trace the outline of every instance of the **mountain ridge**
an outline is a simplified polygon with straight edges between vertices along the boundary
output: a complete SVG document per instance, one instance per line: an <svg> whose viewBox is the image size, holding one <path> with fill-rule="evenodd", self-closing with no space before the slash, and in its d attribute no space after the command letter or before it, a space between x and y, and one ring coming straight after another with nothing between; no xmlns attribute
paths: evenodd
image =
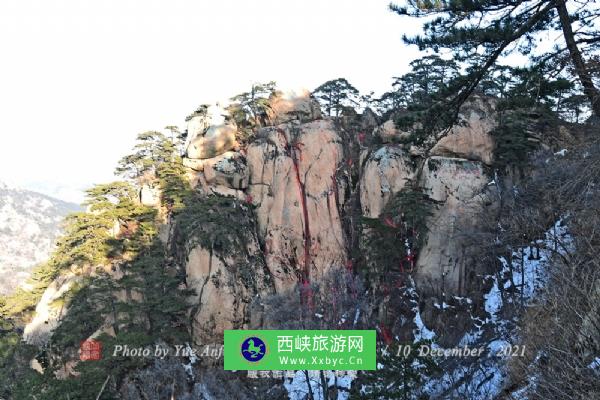
<svg viewBox="0 0 600 400"><path fill-rule="evenodd" d="M34 266L46 260L54 247L55 242L60 233L60 224L67 214L82 209L79 205L51 197L41 193L10 185L0 180L0 283L0 294L9 294L28 278L31 270Z"/></svg>

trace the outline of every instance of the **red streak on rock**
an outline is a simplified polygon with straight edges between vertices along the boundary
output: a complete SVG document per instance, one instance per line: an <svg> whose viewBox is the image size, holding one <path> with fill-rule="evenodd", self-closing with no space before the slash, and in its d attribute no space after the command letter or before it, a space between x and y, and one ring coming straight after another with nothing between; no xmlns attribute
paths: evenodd
<svg viewBox="0 0 600 400"><path fill-rule="evenodd" d="M304 225L304 264L301 278L303 282L310 283L310 268L311 260L310 256L311 240L311 236L308 211L307 206L307 199L305 185L306 184L301 181L299 169L299 161L301 161L301 148L302 144L299 143L293 146L290 145L284 131L280 129L276 130L283 138L287 152L288 151L293 164L302 209Z"/></svg>

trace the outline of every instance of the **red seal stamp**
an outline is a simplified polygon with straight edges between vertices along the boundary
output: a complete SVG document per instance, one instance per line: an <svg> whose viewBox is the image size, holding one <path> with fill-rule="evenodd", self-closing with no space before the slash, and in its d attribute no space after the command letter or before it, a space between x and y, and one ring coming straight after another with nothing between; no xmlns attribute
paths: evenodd
<svg viewBox="0 0 600 400"><path fill-rule="evenodd" d="M92 339L88 339L80 342L80 360L85 361L94 361L102 359L102 342Z"/></svg>

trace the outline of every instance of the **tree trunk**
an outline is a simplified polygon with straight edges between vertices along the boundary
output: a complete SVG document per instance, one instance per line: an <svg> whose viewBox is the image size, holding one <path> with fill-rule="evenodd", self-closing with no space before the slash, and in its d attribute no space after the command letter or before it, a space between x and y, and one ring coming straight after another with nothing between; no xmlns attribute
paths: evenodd
<svg viewBox="0 0 600 400"><path fill-rule="evenodd" d="M321 371L319 371L320 378L322 390L322 399L325 400L329 400L329 396L328 389L327 381L325 377L324 372L322 369Z"/></svg>
<svg viewBox="0 0 600 400"><path fill-rule="evenodd" d="M587 69L580 51L577 46L572 28L572 27L565 0L563 0L558 2L556 7L559 17L566 44L568 49L576 72L583 87L585 95L586 95L591 103L592 109L595 116L600 117L600 93L595 86Z"/></svg>
<svg viewBox="0 0 600 400"><path fill-rule="evenodd" d="M308 389L308 400L315 400L311 384L309 374L310 373L306 370L303 371L304 373Z"/></svg>

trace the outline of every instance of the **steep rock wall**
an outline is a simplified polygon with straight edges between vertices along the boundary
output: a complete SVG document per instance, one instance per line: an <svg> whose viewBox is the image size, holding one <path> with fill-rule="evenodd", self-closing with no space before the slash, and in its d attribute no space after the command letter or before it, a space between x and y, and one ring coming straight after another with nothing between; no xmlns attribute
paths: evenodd
<svg viewBox="0 0 600 400"><path fill-rule="evenodd" d="M334 176L343 156L340 136L330 120L317 120L303 124L287 124L266 128L259 134L263 137L247 148L247 158L250 171L249 195L255 206L260 235L265 244L265 256L268 268L273 276L277 291L289 289L301 280L320 279L330 267L342 265L346 262L345 246L338 208L337 184Z"/></svg>
<svg viewBox="0 0 600 400"><path fill-rule="evenodd" d="M188 287L194 289L197 294L189 299L192 306L192 333L195 340L200 343L206 342L221 334L226 329L246 329L250 319L250 304L253 298L267 296L272 292L260 261L254 258L250 260L220 256L201 246L197 246L191 250L185 267ZM257 253L257 245L255 241L248 250L255 257L261 257Z"/></svg>
<svg viewBox="0 0 600 400"><path fill-rule="evenodd" d="M476 218L482 207L486 197L484 190L489 182L481 162L457 158L434 157L425 160L420 183L429 197L437 203L428 223L428 233L425 244L419 253L415 275L415 281L421 294L440 295L460 295L465 288L465 277L468 267L467 249L465 249L461 235L465 235L469 227L476 223Z"/></svg>
<svg viewBox="0 0 600 400"><path fill-rule="evenodd" d="M196 293L189 298L192 335L197 342L207 343L220 336L225 329L244 329L250 321L250 305L253 300L259 299L273 293L273 282L267 269L257 234L257 227L249 205L232 198L211 195L197 198L196 202L178 216L175 223L172 248L185 274L185 283L188 289L192 289Z"/></svg>

